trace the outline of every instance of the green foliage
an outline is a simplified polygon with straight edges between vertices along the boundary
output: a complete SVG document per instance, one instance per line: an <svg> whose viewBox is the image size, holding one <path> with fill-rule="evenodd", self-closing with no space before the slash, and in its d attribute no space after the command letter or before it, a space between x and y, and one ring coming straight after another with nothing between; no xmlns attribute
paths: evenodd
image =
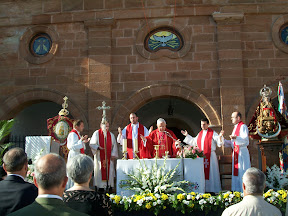
<svg viewBox="0 0 288 216"><path fill-rule="evenodd" d="M3 143L4 138L9 135L12 129L14 122L14 120L12 119L10 120L0 120L0 152L0 164L1 166L3 162L2 159L7 149L13 145L13 143Z"/></svg>

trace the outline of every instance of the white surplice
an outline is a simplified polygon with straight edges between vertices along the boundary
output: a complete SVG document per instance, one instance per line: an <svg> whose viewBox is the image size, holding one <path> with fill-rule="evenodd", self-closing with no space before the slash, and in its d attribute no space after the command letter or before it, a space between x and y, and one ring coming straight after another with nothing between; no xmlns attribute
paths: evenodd
<svg viewBox="0 0 288 216"><path fill-rule="evenodd" d="M93 133L93 134L90 141L90 145L92 152L94 156L94 182L93 180L94 186L95 186L99 187L97 188L106 188L107 186L107 182L102 180L101 167L100 153L99 146L100 146L99 139L99 130L98 130ZM114 187L114 182L115 172L114 163L111 159L110 162L109 179L108 183L109 187ZM111 152L111 157L117 157L118 159L118 152L116 140L114 134L110 132L111 136L111 141L112 145Z"/></svg>
<svg viewBox="0 0 288 216"><path fill-rule="evenodd" d="M234 153L233 151L232 158L232 178L231 189L232 191L236 191L243 192L242 187L242 178L246 170L251 167L250 161L250 157L249 152L247 147L249 144L248 127L244 124L240 127L240 132L238 137L234 140L225 140L224 144L226 148L227 147L231 147L234 152L234 141L239 147L238 163L239 165L238 172L238 176L234 176ZM235 135L235 132L238 124L236 124L233 130L232 135Z"/></svg>
<svg viewBox="0 0 288 216"><path fill-rule="evenodd" d="M208 192L212 192L219 193L221 190L221 186L219 170L218 162L217 157L215 152L216 150L216 146L221 147L221 141L219 135L214 131L213 130L213 134L211 146L210 165L209 174L209 180L205 180L205 191ZM197 146L197 144L198 134L194 139L192 136L188 135L186 137L183 141L191 146ZM207 134L207 130L203 130L203 133L201 141L201 149L204 150L204 141Z"/></svg>
<svg viewBox="0 0 288 216"><path fill-rule="evenodd" d="M79 139L76 133L72 132L68 134L67 141L67 147L69 150L67 162L73 158L75 156L81 154L80 149L84 148L85 150L85 143L80 140L82 139ZM66 185L66 189L67 189L71 188L74 184L72 180L69 178L68 177L68 181ZM79 136L80 137L81 137L80 133L76 130Z"/></svg>
<svg viewBox="0 0 288 216"><path fill-rule="evenodd" d="M132 143L133 153L133 157L135 157L134 152L134 139L138 139L138 133L139 123L135 124L130 125L132 126ZM126 135L126 131L127 125L122 131L122 137L119 133L117 137L117 141L121 146L123 143L123 139L127 139ZM143 125L144 129L144 137L145 137L149 136L149 132L147 128ZM146 147L146 142L144 142L144 146ZM138 143L138 147L139 149L139 145Z"/></svg>

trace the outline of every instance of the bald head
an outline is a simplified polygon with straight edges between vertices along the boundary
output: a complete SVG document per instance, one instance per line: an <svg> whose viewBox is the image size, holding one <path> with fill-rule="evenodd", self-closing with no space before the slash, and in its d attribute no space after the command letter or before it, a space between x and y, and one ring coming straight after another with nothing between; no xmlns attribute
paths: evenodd
<svg viewBox="0 0 288 216"><path fill-rule="evenodd" d="M11 149L7 152L5 154L3 158L3 160L4 166L6 171L11 173L16 172L22 170L23 166L27 164L27 156L23 149L17 147Z"/></svg>
<svg viewBox="0 0 288 216"><path fill-rule="evenodd" d="M63 181L66 176L66 166L65 162L63 158L56 154L48 154L44 156L37 160L35 167L35 175L36 181L39 187L43 189L48 190L54 187L61 185Z"/></svg>

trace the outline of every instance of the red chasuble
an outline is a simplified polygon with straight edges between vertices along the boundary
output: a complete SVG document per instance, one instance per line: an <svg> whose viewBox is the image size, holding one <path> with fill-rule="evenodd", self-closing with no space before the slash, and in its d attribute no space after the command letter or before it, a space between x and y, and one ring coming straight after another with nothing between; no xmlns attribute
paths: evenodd
<svg viewBox="0 0 288 216"><path fill-rule="evenodd" d="M79 141L81 138L79 134L78 134L77 130L73 129L69 132L71 133L75 133L78 137ZM80 151L81 154L85 154L85 149L83 148L81 148Z"/></svg>
<svg viewBox="0 0 288 216"><path fill-rule="evenodd" d="M165 156L165 151L169 151L169 153L168 155L173 158L174 157L177 155L177 149L176 149L174 140L165 133L164 132L160 132L157 128L156 130L152 131L147 138L147 146L149 150L149 158L154 158L156 153L154 146L156 145L160 145L159 150L159 157ZM166 131L170 133L173 138L177 140L177 138L174 133L170 130L166 128Z"/></svg>
<svg viewBox="0 0 288 216"><path fill-rule="evenodd" d="M140 134L144 136L144 127L143 125L139 123L138 132L137 139L138 137L138 147L139 153L136 155L140 158L147 158L148 156L147 149L144 145L140 136ZM128 124L126 128L127 148L127 159L133 159L133 145L132 138L133 140L132 133L132 124Z"/></svg>
<svg viewBox="0 0 288 216"><path fill-rule="evenodd" d="M110 164L111 155L112 147L111 135L109 131L107 133L106 147L106 151L105 152L104 137L103 130L99 129L99 143L103 150L101 148L100 152L101 168L101 170L102 180L109 180ZM107 168L107 173L108 179L107 179L106 174L106 170ZM106 167L106 162L107 160L108 167Z"/></svg>
<svg viewBox="0 0 288 216"><path fill-rule="evenodd" d="M234 149L233 153L234 159L234 169L233 174L234 176L238 176L239 162L238 164L239 160L238 162L239 151L239 147L240 146L236 145L235 140L233 144L234 145ZM239 136L240 132L240 129L241 127L244 123L241 121L240 121L237 126L234 134L235 136Z"/></svg>
<svg viewBox="0 0 288 216"><path fill-rule="evenodd" d="M197 140L197 145L199 148L199 149L204 151L205 158L204 159L204 167L205 179L208 180L209 180L210 166L210 165L211 147L213 135L214 131L212 129L208 128L207 133L204 140L204 149L202 149L201 140L202 140L203 130L200 132L199 132Z"/></svg>

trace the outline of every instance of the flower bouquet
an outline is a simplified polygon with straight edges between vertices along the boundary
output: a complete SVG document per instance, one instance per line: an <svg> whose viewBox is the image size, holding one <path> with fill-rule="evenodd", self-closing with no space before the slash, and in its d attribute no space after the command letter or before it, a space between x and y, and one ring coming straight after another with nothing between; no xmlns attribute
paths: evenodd
<svg viewBox="0 0 288 216"><path fill-rule="evenodd" d="M177 157L182 157L182 154L184 158L190 158L194 159L199 157L201 158L205 157L204 154L205 153L201 150L196 146L197 147L189 146L188 147L184 147L183 149L178 151L177 155L179 156Z"/></svg>

